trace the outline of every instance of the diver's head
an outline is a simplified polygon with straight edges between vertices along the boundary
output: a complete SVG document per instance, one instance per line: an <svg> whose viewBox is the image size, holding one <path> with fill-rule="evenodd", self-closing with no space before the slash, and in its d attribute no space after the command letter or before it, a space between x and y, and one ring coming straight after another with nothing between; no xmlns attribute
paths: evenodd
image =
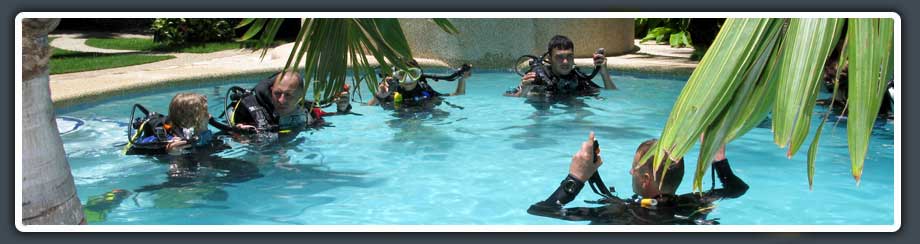
<svg viewBox="0 0 920 244"><path fill-rule="evenodd" d="M284 73L281 79L276 79L271 88L272 104L279 115L289 115L297 111L299 107L298 102L304 97L304 82L299 73L292 71Z"/></svg>
<svg viewBox="0 0 920 244"><path fill-rule="evenodd" d="M555 35L550 41L547 47L551 64L552 72L558 75L568 75L575 68L574 59L574 45L571 39L562 35Z"/></svg>
<svg viewBox="0 0 920 244"><path fill-rule="evenodd" d="M196 134L201 132L207 129L208 123L210 116L208 112L207 100L206 96L195 93L179 93L174 96L169 105L169 114L168 116L174 128L193 129Z"/></svg>
<svg viewBox="0 0 920 244"><path fill-rule="evenodd" d="M649 139L641 144L638 148L630 171L632 178L633 191L641 197L653 197L665 194L675 194L676 190L680 184L684 173L684 168L683 157L676 162L672 161L669 167L666 175L662 178L663 167L658 170L654 178L652 174L652 169L654 160L654 156L650 157L641 167L637 167L641 159L657 141L656 139ZM669 160L669 155L665 153L663 161Z"/></svg>
<svg viewBox="0 0 920 244"><path fill-rule="evenodd" d="M404 70L400 70L394 66L393 78L398 81L401 88L405 90L411 90L415 89L418 84L418 79L420 79L422 71L418 63L413 59L406 62L408 69Z"/></svg>

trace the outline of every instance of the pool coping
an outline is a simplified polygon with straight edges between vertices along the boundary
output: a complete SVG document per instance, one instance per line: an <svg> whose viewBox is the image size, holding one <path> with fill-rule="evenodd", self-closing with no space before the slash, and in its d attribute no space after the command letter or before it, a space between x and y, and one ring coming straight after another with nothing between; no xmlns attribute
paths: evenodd
<svg viewBox="0 0 920 244"><path fill-rule="evenodd" d="M242 49L230 50L204 54L181 54L174 59L145 64L108 69L54 75L50 76L51 97L55 108L60 109L79 104L102 100L102 99L160 88L174 87L204 80L213 80L218 78L235 77L280 71L284 65L293 43L289 43L275 48L262 57L261 52ZM608 57L607 66L614 76L625 73L639 73L669 76L689 76L699 62L689 60L689 48L662 48L666 45L640 44L637 39L636 44L640 51L634 53ZM420 65L426 68L449 68L448 64L442 60L417 58ZM575 59L576 64L591 66L592 60L588 58ZM377 62L372 56L368 56L368 61L374 66Z"/></svg>

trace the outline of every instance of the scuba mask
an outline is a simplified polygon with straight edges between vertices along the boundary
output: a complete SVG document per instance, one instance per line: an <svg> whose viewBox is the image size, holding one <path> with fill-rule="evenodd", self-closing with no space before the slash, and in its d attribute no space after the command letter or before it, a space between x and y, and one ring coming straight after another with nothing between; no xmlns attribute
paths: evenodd
<svg viewBox="0 0 920 244"><path fill-rule="evenodd" d="M393 76L394 80L398 82L402 86L411 86L415 83L420 79L422 75L422 71L420 68L412 67L405 70L400 70L393 66Z"/></svg>

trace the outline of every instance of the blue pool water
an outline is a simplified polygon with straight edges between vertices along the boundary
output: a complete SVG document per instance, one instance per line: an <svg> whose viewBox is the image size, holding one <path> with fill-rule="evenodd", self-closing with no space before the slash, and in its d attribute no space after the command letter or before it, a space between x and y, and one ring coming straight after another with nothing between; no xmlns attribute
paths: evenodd
<svg viewBox="0 0 920 244"><path fill-rule="evenodd" d="M685 83L685 78L668 78L639 75L614 75L619 91L602 91L602 99L584 98L586 106L578 108L559 106L539 114L521 99L499 95L519 79L512 73L478 72L469 79L466 95L446 99L464 109L442 105L439 113L424 114L411 118L400 118L378 107L354 105L354 111L364 115L334 116L326 119L335 126L306 132L285 139L281 146L259 148L230 142L232 148L204 161L195 181L176 184L167 180L169 163L153 157L121 155L121 146L127 140L126 125L132 103L139 103L165 114L169 99L178 91L206 93L213 116L221 113L224 93L231 84L251 88L259 77L232 78L218 82L203 82L197 86L150 92L59 110L58 115L77 118L86 122L78 130L62 135L81 201L118 188L135 192L109 212L104 224L530 224L585 224L528 215L528 205L546 198L566 175L570 158L591 131L596 132L606 162L599 171L608 185L616 185L621 197L632 196L628 169L638 143L659 136L673 103ZM727 155L736 174L750 184L750 190L741 198L721 201L709 217L718 218L724 224L817 225L894 224L894 134L892 122L880 124L872 136L861 184L857 187L851 175L844 122L826 125L818 153L814 190L808 190L805 160L807 146L789 161L773 143L770 127L756 128L728 146ZM687 154L688 171L679 192L690 192L697 148ZM599 198L589 190L585 190L568 206L593 206L582 201ZM445 93L452 92L456 83L437 82L434 88ZM710 183L708 174L703 182L707 189Z"/></svg>

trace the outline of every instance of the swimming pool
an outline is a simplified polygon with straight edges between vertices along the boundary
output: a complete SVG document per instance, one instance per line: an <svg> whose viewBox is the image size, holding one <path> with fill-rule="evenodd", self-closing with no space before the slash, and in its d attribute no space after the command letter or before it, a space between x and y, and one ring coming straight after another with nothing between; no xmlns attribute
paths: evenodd
<svg viewBox="0 0 920 244"><path fill-rule="evenodd" d="M121 147L127 139L126 125L132 103L140 103L152 110L165 113L170 98L179 91L204 93L209 97L210 112L216 116L222 112L224 91L233 84L251 88L259 77L243 77L116 98L59 110L57 115L80 119L86 124L62 136L80 199L85 204L89 198L120 188L133 193L110 211L104 221L92 224L293 224L324 225L357 224L487 224L582 225L588 222L570 222L526 214L529 205L546 198L566 175L570 159L591 130L596 133L606 162L599 172L607 184L617 186L620 197L632 196L628 169L637 145L646 139L658 136L686 79L635 74L614 74L619 91L602 91L603 99L585 98L583 107L555 106L546 112L537 112L521 98L504 97L500 94L519 80L515 74L502 72L477 72L468 81L466 95L446 99L463 108L441 105L438 112L404 118L378 107L355 105L353 111L362 115L335 116L325 119L334 126L305 132L285 139L280 146L258 148L230 142L233 149L223 151L199 170L196 180L179 184L167 180L168 163L152 157L121 155ZM892 122L879 124L873 133L861 184L857 187L851 176L844 121L835 126L831 121L821 138L813 192L809 190L806 175L806 148L787 161L784 150L775 147L769 127L755 129L728 145L727 155L736 174L750 184L750 190L740 198L721 201L709 217L720 218L721 224L746 225L891 225L895 222L894 163L894 132ZM690 192L697 148L687 154L687 173L678 192ZM593 206L582 201L599 198L589 190L585 190L568 206ZM436 82L433 88L445 93L454 91L456 83ZM708 174L703 182L707 189L710 183Z"/></svg>

